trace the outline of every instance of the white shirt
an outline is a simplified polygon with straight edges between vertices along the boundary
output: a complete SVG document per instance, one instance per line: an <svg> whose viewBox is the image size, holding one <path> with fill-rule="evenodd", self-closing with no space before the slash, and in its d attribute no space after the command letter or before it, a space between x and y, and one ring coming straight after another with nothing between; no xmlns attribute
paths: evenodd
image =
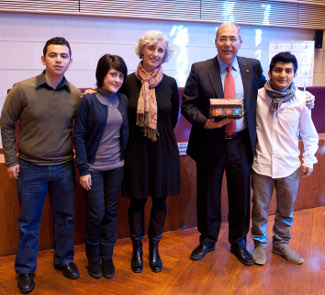
<svg viewBox="0 0 325 295"><path fill-rule="evenodd" d="M237 56L231 64L232 66L231 73L234 79L236 92L236 98L241 99L243 104L243 114L241 118L237 119L236 120L236 130L233 132L238 132L244 130L247 126L246 112L245 109L244 92L242 79L239 66ZM228 64L226 64L220 59L218 54L219 70L223 88L224 90L224 84L225 78L228 72L227 68Z"/></svg>
<svg viewBox="0 0 325 295"><path fill-rule="evenodd" d="M282 104L280 108L272 114L268 111L271 103L271 98L266 94L265 87L258 90L257 105L256 127L257 135L257 142L256 151L252 168L256 173L274 178L282 178L291 175L300 165L299 157L300 153L298 146L298 133L300 129L304 144L303 165L312 168L317 161L315 154L318 148L318 135L311 118L311 112L305 105L306 99L304 93L298 89L296 92L296 99Z"/></svg>

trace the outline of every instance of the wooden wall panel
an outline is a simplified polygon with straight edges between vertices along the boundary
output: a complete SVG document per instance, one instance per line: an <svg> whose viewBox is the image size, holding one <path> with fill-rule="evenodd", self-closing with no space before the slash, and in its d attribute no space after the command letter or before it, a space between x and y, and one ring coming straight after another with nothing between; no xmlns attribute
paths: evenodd
<svg viewBox="0 0 325 295"><path fill-rule="evenodd" d="M181 156L180 164L181 166L181 191L180 195L167 198L167 209L168 211L164 230L167 231L196 226L196 169L195 162L187 156ZM17 250L18 230L17 219L19 215L19 207L17 199L16 186L16 182L8 177L3 160L0 164L0 180L1 184L0 191L0 255L14 254ZM307 178L301 178L299 190L297 199L295 203L295 210L317 207L325 205L325 134L321 134L320 147L317 156L319 163L315 165L313 174ZM74 242L77 244L84 243L85 235L86 211L85 201L82 193L81 186L77 183L76 197L75 202L76 206L75 227ZM53 248L53 228L52 211L48 197L44 206L40 235L40 249L46 249ZM120 238L129 236L128 221L127 211L129 206L129 198L120 197L119 202L118 224L117 235ZM223 220L227 220L228 211L226 181L224 176L222 191L222 210ZM151 200L149 199L146 205L145 217L146 221L145 231L147 232L149 221L151 205ZM268 213L273 214L276 208L274 196ZM302 141L299 148L302 149Z"/></svg>

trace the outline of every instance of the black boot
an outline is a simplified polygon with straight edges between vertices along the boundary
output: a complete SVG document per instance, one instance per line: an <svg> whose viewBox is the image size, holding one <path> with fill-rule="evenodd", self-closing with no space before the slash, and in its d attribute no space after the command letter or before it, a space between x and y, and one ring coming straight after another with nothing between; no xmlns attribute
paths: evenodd
<svg viewBox="0 0 325 295"><path fill-rule="evenodd" d="M161 239L165 221L166 211L156 210L152 210L151 213L150 223L148 237L149 235L149 252L150 266L153 272L161 272L162 270L162 263L158 250L158 246L160 239Z"/></svg>
<svg viewBox="0 0 325 295"><path fill-rule="evenodd" d="M142 240L144 236L144 212L134 212L129 209L128 214L129 212L129 221L130 231L133 249L133 252L131 262L131 268L133 272L137 273L141 273L143 269L143 261L142 254L143 256L142 245Z"/></svg>

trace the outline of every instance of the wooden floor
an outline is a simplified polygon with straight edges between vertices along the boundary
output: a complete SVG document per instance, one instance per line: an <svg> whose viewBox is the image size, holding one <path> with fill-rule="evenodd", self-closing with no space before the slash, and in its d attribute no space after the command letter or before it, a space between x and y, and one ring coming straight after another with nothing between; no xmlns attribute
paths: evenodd
<svg viewBox="0 0 325 295"><path fill-rule="evenodd" d="M325 294L325 207L294 212L295 220L292 232L291 248L303 257L306 261L301 265L295 265L290 263L276 254L272 254L270 241L267 250L267 262L265 266L255 266L248 267L241 264L229 251L227 223L223 223L216 249L200 261L193 261L189 259L189 255L198 242L198 234L196 228L164 233L160 246L160 253L163 260L164 267L162 272L157 274L151 272L148 263L148 239L144 238L144 271L140 274L134 274L130 268L131 246L129 239L118 240L115 248L114 261L116 268L116 273L113 279L94 279L87 274L87 263L84 250L84 245L75 246L75 261L80 271L80 278L76 280L69 280L53 267L53 250L39 251L38 268L35 274L36 286L32 294L121 294L125 295L166 294L253 294L300 295ZM0 294L19 294L17 287L16 275L14 271L14 255L0 257ZM267 232L271 234L274 216L270 216ZM253 244L249 236L248 241L248 249L252 252Z"/></svg>

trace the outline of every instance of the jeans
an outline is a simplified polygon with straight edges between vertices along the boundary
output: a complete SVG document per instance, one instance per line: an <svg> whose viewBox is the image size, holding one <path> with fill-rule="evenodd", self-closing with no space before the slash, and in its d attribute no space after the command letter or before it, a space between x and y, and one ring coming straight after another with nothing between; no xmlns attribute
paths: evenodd
<svg viewBox="0 0 325 295"><path fill-rule="evenodd" d="M118 208L118 199L123 177L123 167L119 167L108 171L100 171L90 170L92 185L91 190L88 191L84 190L84 194L86 199L87 212L86 235L86 255L89 261L107 260L112 258L114 245L116 240L117 214Z"/></svg>
<svg viewBox="0 0 325 295"><path fill-rule="evenodd" d="M39 232L42 213L47 192L49 192L50 200L53 211L54 223L54 237L55 241L54 248L54 264L58 266L65 265L73 261L74 252L73 245L74 221L74 204L75 182L75 170L73 160L63 164L58 165L38 166L26 161L19 159L19 165L20 169L17 184L18 199L21 211L18 221L19 229L19 237L18 250L16 258L15 267L17 274L26 273L33 273L36 269L39 244Z"/></svg>
<svg viewBox="0 0 325 295"><path fill-rule="evenodd" d="M252 172L253 201L252 224L251 234L254 241L255 245L262 244L267 244L268 240L268 236L266 232L268 212L274 188L276 189L277 209L273 229L274 234L273 239L273 244L289 243L291 236L290 232L293 222L293 215L294 209L293 204L296 198L298 191L300 167L297 170L287 177L275 179L267 176L260 175L253 171Z"/></svg>

